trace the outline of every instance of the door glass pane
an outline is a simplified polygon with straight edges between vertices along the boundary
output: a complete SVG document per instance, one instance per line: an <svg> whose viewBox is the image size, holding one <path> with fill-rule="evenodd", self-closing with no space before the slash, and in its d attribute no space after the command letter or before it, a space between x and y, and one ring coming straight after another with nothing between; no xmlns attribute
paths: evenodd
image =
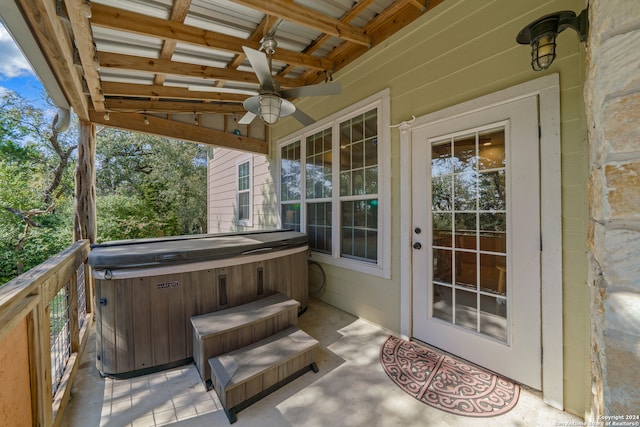
<svg viewBox="0 0 640 427"><path fill-rule="evenodd" d="M480 277L481 291L498 295L505 296L507 291L506 266L506 257L501 255L480 254Z"/></svg>
<svg viewBox="0 0 640 427"><path fill-rule="evenodd" d="M455 232L456 246L457 248L472 249L476 249L476 240L477 236L476 227L476 212L472 213L454 213L455 221Z"/></svg>
<svg viewBox="0 0 640 427"><path fill-rule="evenodd" d="M490 172L481 173L479 179L479 204L481 210L496 211L504 211L506 208L506 192L505 171L503 170Z"/></svg>
<svg viewBox="0 0 640 427"><path fill-rule="evenodd" d="M449 322L453 322L452 312L453 313L452 306L453 308L452 299L452 288L440 285L433 285L433 317L441 319Z"/></svg>
<svg viewBox="0 0 640 427"><path fill-rule="evenodd" d="M505 131L503 127L467 133L459 137L448 138L431 144L431 209L432 229L431 260L433 302L432 311L433 316L459 326L503 340L507 340L507 246L506 174Z"/></svg>
<svg viewBox="0 0 640 427"><path fill-rule="evenodd" d="M481 295L480 304L481 308L480 313L480 332L494 337L504 341L507 341L507 298L485 296L487 295Z"/></svg>
<svg viewBox="0 0 640 427"><path fill-rule="evenodd" d="M455 251L455 281L457 285L476 290L477 278L477 271L476 252L469 252Z"/></svg>
<svg viewBox="0 0 640 427"><path fill-rule="evenodd" d="M455 290L455 324L471 329L475 331L477 328L477 294L474 292L469 292L458 289Z"/></svg>
<svg viewBox="0 0 640 427"><path fill-rule="evenodd" d="M480 213L479 218L480 240L480 249L484 251L506 253L506 213Z"/></svg>
<svg viewBox="0 0 640 427"><path fill-rule="evenodd" d="M452 213L433 213L432 218L432 226L433 246L450 247L452 246Z"/></svg>
<svg viewBox="0 0 640 427"><path fill-rule="evenodd" d="M438 282L452 284L452 251L448 250L440 249L433 249L433 279Z"/></svg>

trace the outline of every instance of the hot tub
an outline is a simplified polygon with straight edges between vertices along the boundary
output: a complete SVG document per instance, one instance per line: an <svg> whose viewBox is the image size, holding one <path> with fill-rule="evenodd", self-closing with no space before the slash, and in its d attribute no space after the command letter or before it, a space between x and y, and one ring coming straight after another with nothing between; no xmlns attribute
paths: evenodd
<svg viewBox="0 0 640 427"><path fill-rule="evenodd" d="M96 327L96 364L101 374L116 377L129 377L190 362L192 358L192 338L191 317L228 308L253 301L280 292L298 301L302 310L306 309L308 301L307 239L305 234L292 231L271 231L255 233L235 233L117 241L93 245L88 261L95 281Z"/></svg>

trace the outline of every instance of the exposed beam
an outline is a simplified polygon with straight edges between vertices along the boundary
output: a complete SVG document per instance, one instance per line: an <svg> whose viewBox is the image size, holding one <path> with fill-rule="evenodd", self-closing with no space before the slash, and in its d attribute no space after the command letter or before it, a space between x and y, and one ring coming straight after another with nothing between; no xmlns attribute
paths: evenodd
<svg viewBox="0 0 640 427"><path fill-rule="evenodd" d="M68 101L71 105L80 119L88 120L88 101L84 93L81 77L73 61L73 46L70 38L57 16L55 2L44 0L16 0L25 19L29 24L32 33L38 42L44 55L48 60L51 68Z"/></svg>
<svg viewBox="0 0 640 427"><path fill-rule="evenodd" d="M345 13L340 19L342 22L347 23L351 22L355 18L374 2L374 0L360 0L352 6L352 8ZM331 39L331 36L327 34L322 34L308 46L304 49L304 53L311 54ZM295 67L289 63L284 69L279 72L278 75L285 75Z"/></svg>
<svg viewBox="0 0 640 427"><path fill-rule="evenodd" d="M247 40L258 43L266 33L268 33L278 20L280 18L269 16L271 15L265 15L257 27L252 33ZM236 69L243 63L246 58L245 52L239 52L234 58L228 65L228 68L232 69Z"/></svg>
<svg viewBox="0 0 640 427"><path fill-rule="evenodd" d="M218 104L175 101L141 100L123 99L106 99L106 105L110 112L116 111L121 112L146 112L179 113L192 112L203 113L201 112L226 114L233 113L244 113L245 111L242 104Z"/></svg>
<svg viewBox="0 0 640 427"><path fill-rule="evenodd" d="M105 120L104 115L91 110L90 117L92 122L106 126L119 128L153 134L171 138L227 148L261 154L268 154L268 142L259 139L241 136L217 130L157 117L151 115L147 116L149 124L145 124L145 114L131 113L110 113L109 120Z"/></svg>
<svg viewBox="0 0 640 427"><path fill-rule="evenodd" d="M173 61L165 59L157 59L104 52L99 52L98 56L102 68L110 68L134 70L156 73L161 73L213 79L221 79L230 80L248 83L259 83L255 73L224 70L216 67L211 67Z"/></svg>
<svg viewBox="0 0 640 427"><path fill-rule="evenodd" d="M241 103L250 96L248 95L199 91L191 91L185 88L179 87L152 85L145 85L125 83L109 82L103 82L103 88L105 96L139 97L160 98L196 100L219 102L236 102Z"/></svg>
<svg viewBox="0 0 640 427"><path fill-rule="evenodd" d="M192 0L175 0L173 4L169 19L172 21L181 23L185 20ZM175 40L164 40L160 55L160 58L167 59L171 59L176 47L177 43ZM159 73L154 78L154 84L159 85L165 84L166 74Z"/></svg>
<svg viewBox="0 0 640 427"><path fill-rule="evenodd" d="M297 4L289 0L231 0L237 3L255 9L259 10L269 15L276 16L309 28L315 29L324 33L361 45L369 47L373 43L370 35L366 34L363 29L346 24L337 19L324 15L306 7Z"/></svg>
<svg viewBox="0 0 640 427"><path fill-rule="evenodd" d="M405 1L403 0L398 0L391 5L368 23L365 27L366 32L372 35L376 45L380 44L390 36L419 17L424 13ZM351 43L343 43L331 52L328 57L335 61L337 71L353 61L367 51L363 46ZM309 70L303 74L302 79L308 84L317 83L325 79L324 73L318 73L312 70ZM445 0L430 0L427 5L427 10L431 10Z"/></svg>
<svg viewBox="0 0 640 427"><path fill-rule="evenodd" d="M66 0L65 3L74 38L74 42L84 71L84 77L89 93L94 110L101 112L105 112L104 99L102 92L100 79L98 71L99 65L95 56L95 52L89 18L91 13L89 5L82 0Z"/></svg>
<svg viewBox="0 0 640 427"><path fill-rule="evenodd" d="M238 54L243 52L242 47L246 46L256 49L260 48L259 42L226 35L179 23L153 17L94 3L92 7L92 16L91 21L93 25L130 32L143 35L208 47ZM283 62L290 63L318 70L333 69L333 63L329 60L283 49L278 49L272 59Z"/></svg>
<svg viewBox="0 0 640 427"><path fill-rule="evenodd" d="M102 68L112 68L142 71L153 73L161 73L218 80L222 79L224 80L248 83L258 83L258 79L253 72L245 72L201 65L178 62L164 59L158 59L148 58L104 52L98 52L98 57ZM274 77L284 87L297 87L305 84L301 81L283 78L281 77Z"/></svg>
<svg viewBox="0 0 640 427"><path fill-rule="evenodd" d="M425 12L427 9L427 5L425 4L425 0L408 0L408 1L422 12ZM426 0L427 2L429 1L427 0Z"/></svg>

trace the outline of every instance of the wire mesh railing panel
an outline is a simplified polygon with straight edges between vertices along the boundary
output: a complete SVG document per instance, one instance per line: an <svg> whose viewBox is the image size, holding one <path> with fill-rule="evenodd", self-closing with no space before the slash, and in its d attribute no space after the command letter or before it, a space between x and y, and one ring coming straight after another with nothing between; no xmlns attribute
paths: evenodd
<svg viewBox="0 0 640 427"><path fill-rule="evenodd" d="M65 288L64 286L53 299L49 305L50 321L51 364L52 382L52 391L54 396L57 391L63 377L65 368L71 354L70 316L68 284Z"/></svg>
<svg viewBox="0 0 640 427"><path fill-rule="evenodd" d="M78 310L78 329L81 330L86 320L87 308L86 298L85 279L85 264L81 264L76 271L77 283Z"/></svg>

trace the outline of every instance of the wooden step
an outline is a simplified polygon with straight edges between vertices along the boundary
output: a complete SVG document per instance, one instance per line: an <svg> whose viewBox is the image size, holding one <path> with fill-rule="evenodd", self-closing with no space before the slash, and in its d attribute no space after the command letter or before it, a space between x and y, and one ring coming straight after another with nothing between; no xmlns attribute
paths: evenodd
<svg viewBox="0 0 640 427"><path fill-rule="evenodd" d="M191 321L193 329L193 355L194 361L203 381L207 383L211 377L210 369L207 360L212 357L226 353L259 341L297 324L299 302L279 293L270 296L250 303L211 313L192 317Z"/></svg>
<svg viewBox="0 0 640 427"><path fill-rule="evenodd" d="M315 339L296 327L292 327L270 337L240 349L209 359L208 364L211 369L213 386L217 393L231 423L236 421L236 413L301 375L309 370L318 371L316 364L316 348L320 343Z"/></svg>

